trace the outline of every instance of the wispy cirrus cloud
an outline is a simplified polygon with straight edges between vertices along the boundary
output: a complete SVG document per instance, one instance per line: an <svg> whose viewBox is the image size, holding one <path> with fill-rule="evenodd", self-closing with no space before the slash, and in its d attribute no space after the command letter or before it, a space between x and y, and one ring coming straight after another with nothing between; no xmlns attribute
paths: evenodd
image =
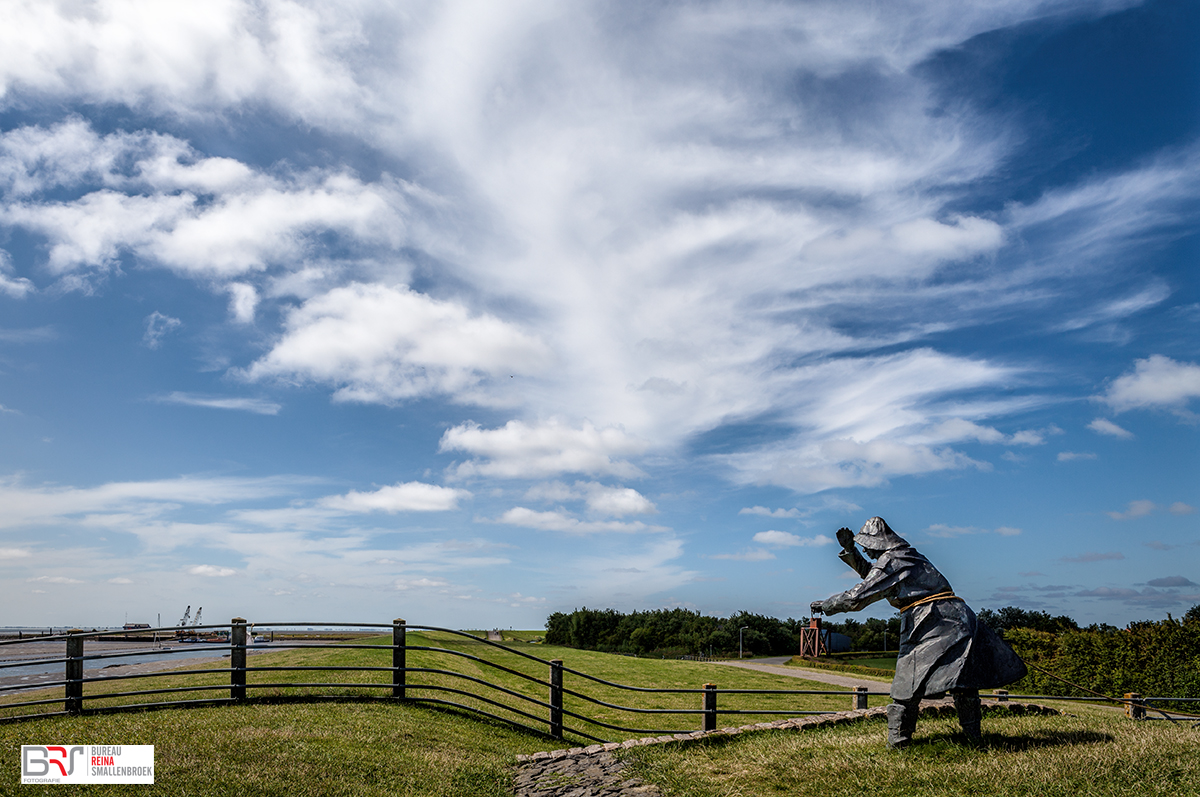
<svg viewBox="0 0 1200 797"><path fill-rule="evenodd" d="M282 408L281 404L264 399L248 397L226 397L206 395L175 391L164 395L154 396L151 400L161 403L176 404L208 408L243 411L264 415L277 415Z"/></svg>

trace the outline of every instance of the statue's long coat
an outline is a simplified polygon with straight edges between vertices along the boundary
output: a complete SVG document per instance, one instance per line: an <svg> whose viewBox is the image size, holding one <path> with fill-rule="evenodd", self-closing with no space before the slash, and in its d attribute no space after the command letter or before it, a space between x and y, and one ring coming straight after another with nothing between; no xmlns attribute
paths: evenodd
<svg viewBox="0 0 1200 797"><path fill-rule="evenodd" d="M1026 667L1010 646L978 619L963 600L936 600L902 612L900 650L890 696L895 700L903 702L952 690L997 688L1016 681L1026 674ZM883 598L899 609L928 596L951 591L950 583L925 557L909 545L905 544L883 552L872 565L856 549L843 551L839 556L864 579L860 584L823 602L826 614L857 611Z"/></svg>

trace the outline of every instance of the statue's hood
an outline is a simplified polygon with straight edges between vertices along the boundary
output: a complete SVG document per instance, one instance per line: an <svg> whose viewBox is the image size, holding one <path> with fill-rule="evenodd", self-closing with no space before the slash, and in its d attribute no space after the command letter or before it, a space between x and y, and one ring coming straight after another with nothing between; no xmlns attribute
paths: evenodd
<svg viewBox="0 0 1200 797"><path fill-rule="evenodd" d="M881 517L872 517L863 526L859 533L854 537L854 541L863 548L881 551L891 550L910 545L905 540L895 533Z"/></svg>

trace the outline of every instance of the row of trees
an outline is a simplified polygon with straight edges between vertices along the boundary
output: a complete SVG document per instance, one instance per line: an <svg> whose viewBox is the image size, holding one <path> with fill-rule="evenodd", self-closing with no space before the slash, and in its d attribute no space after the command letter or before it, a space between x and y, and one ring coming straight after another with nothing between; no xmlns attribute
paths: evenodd
<svg viewBox="0 0 1200 797"><path fill-rule="evenodd" d="M782 620L746 612L738 612L727 618L712 617L684 609L637 611L627 614L611 609L597 610L584 608L569 613L555 612L546 621L546 643L585 649L635 654L716 655L738 651L739 630L743 628L741 640L745 650L760 655L789 655L799 649L799 631L808 621Z"/></svg>
<svg viewBox="0 0 1200 797"><path fill-rule="evenodd" d="M1082 628L1071 617L1009 607L979 611L979 618L1001 634L1030 666L1028 677L1009 687L1012 692L1030 694L1083 694L1065 682L1109 695L1137 692L1146 695L1200 697L1200 605L1194 606L1181 618L1133 623L1123 629L1101 623ZM584 608L569 613L555 612L546 621L546 643L586 649L644 655L716 655L737 653L740 629L745 650L756 655L788 655L799 651L801 629L808 627L808 618L782 620L742 611L722 619L683 609L642 611L625 614L612 609L598 610ZM889 649L895 650L899 641L899 617L823 624L826 629L851 637L853 650L883 650L885 630Z"/></svg>
<svg viewBox="0 0 1200 797"><path fill-rule="evenodd" d="M1132 623L1124 629L1101 625L1052 631L1029 628L1004 629L1003 636L1030 667L1027 677L1008 688L1013 692L1031 694L1087 694L1070 686L1066 681L1109 696L1117 696L1130 692L1158 696L1200 697L1200 604L1187 611L1183 618ZM1187 704L1183 710L1195 711L1195 704Z"/></svg>
<svg viewBox="0 0 1200 797"><path fill-rule="evenodd" d="M746 652L761 656L795 654L800 648L800 631L808 626L808 618L783 620L743 611L724 618L709 616L684 609L637 611L627 614L611 609L598 610L585 608L568 613L556 612L546 620L546 642L576 648L643 655L718 655L736 653L739 648L739 630L741 644ZM862 622L851 619L841 623L826 623L824 627L850 637L855 650L882 650L885 632L891 649L897 649L899 638L899 617L885 621L873 618Z"/></svg>

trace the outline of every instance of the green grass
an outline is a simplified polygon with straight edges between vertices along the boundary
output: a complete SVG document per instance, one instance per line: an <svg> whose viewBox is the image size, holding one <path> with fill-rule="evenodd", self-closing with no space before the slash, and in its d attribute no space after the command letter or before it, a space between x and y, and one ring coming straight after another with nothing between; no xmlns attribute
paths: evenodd
<svg viewBox="0 0 1200 797"><path fill-rule="evenodd" d="M890 657L867 657L850 659L844 662L849 665L880 669L895 670L897 659L894 655Z"/></svg>
<svg viewBox="0 0 1200 797"><path fill-rule="evenodd" d="M564 743L457 712L389 702L325 702L245 705L54 718L0 725L0 794L58 794L47 787L19 786L17 750L21 744L154 744L156 748L156 795L397 795L491 797L508 793L510 770L517 754L560 747ZM915 746L896 755L884 750L884 725L876 722L813 730L754 733L685 746L638 747L628 753L642 777L674 795L858 795L862 794L937 795L1198 794L1200 732L1185 725L1125 720L1117 711L1070 704L1079 717L985 717L986 746L978 750L962 744L953 720L921 719ZM631 658L560 648L512 643L603 678L631 684L694 687L711 680L726 688L823 688L818 684L713 664ZM391 659L387 651L313 648L253 655L250 663L380 664ZM410 645L424 641L515 664L516 669L543 677L546 668L479 642L442 635L412 633ZM744 697L721 695L721 706L737 705L848 708L847 697ZM699 705L698 695L660 696L588 687L587 691L631 705ZM385 682L388 673L318 674L251 673L250 681L300 679ZM455 656L463 672L477 672L539 698L546 689ZM144 786L77 787L84 794L148 794ZM221 676L182 673L169 680L181 683L222 683ZM409 666L434 665L446 655L409 651ZM689 730L699 726L699 716L675 717L673 727ZM767 717L721 717L721 725L750 723ZM452 683L445 676L409 675L415 681ZM273 688L276 695L305 693L303 686ZM588 709L602 717L619 715L606 709ZM566 686L577 688L579 677L566 675ZM603 732L604 738L627 738L629 734ZM347 696L365 691L346 686Z"/></svg>
<svg viewBox="0 0 1200 797"><path fill-rule="evenodd" d="M780 794L819 797L883 795L890 797L957 797L964 795L1019 797L1124 797L1131 794L1177 797L1200 794L1200 731L1182 723L1128 721L1115 711L1085 707L1071 710L1078 716L987 716L984 720L984 744L978 748L965 743L955 719L920 719L914 745L896 753L885 749L886 725L880 720L798 732L761 732L691 744L638 747L627 754L638 776L658 785L669 797L727 797Z"/></svg>
<svg viewBox="0 0 1200 797"><path fill-rule="evenodd" d="M885 666L869 666L859 662L871 661L869 659L855 660L851 663L836 659L812 659L795 656L785 664L796 667L830 671L857 676L865 676L876 679L883 678L889 680L894 676L896 659L887 659L881 660Z"/></svg>
<svg viewBox="0 0 1200 797"><path fill-rule="evenodd" d="M497 663L541 681L548 680L549 666L508 651L527 651L543 659L562 659L568 667L605 680L643 687L697 689L712 681L722 688L759 689L830 689L824 684L714 664L672 660L634 658L516 641L500 648L477 639L438 632L410 632L407 644L446 648L466 655L409 650L407 666L450 670L496 684L539 702L548 700L548 686L497 669L467 656ZM86 708L100 708L129 703L229 696L227 673L192 673L194 669L212 665L195 665L172 672L170 677L85 685ZM371 689L364 684L390 685L390 672L316 670L248 672L249 696L263 700L290 698L332 691L301 686L308 681L344 684L332 692L350 698L390 695L390 689ZM452 676L429 673L409 673L409 696L448 699L543 729L537 720L548 715L548 709ZM594 738L620 740L652 732L697 730L701 725L700 714L664 715L630 713L566 695L563 708L602 722L640 730L616 731L588 721L565 716L566 725ZM341 649L317 646L255 654L247 658L250 668L274 666L389 666L391 650L371 650L365 645L386 643L391 637L375 637ZM595 683L569 672L564 674L564 686L607 703L646 709L700 709L702 697L697 693L665 694L630 691ZM850 704L848 696L719 695L718 709L810 711L845 710ZM169 687L200 687L209 685L220 687L212 691L106 699L104 695L113 691ZM417 688L422 684L481 693L504 705L500 708L469 696ZM769 714L719 716L721 725L742 724L777 718ZM4 710L3 703L32 697L29 693L0 700L0 715L36 712L44 707ZM505 707L519 708L538 719L522 718ZM589 743L585 736L568 736L571 744ZM46 698L61 695L61 689L45 690ZM875 705L886 698L872 698Z"/></svg>
<svg viewBox="0 0 1200 797"><path fill-rule="evenodd" d="M231 706L37 720L0 726L0 794L61 794L62 786L20 786L18 751L21 744L155 744L155 786L71 786L71 794L195 795L201 797L344 795L356 797L407 795L426 797L497 797L508 793L509 770L515 755L548 748L545 738L416 706L349 703Z"/></svg>

